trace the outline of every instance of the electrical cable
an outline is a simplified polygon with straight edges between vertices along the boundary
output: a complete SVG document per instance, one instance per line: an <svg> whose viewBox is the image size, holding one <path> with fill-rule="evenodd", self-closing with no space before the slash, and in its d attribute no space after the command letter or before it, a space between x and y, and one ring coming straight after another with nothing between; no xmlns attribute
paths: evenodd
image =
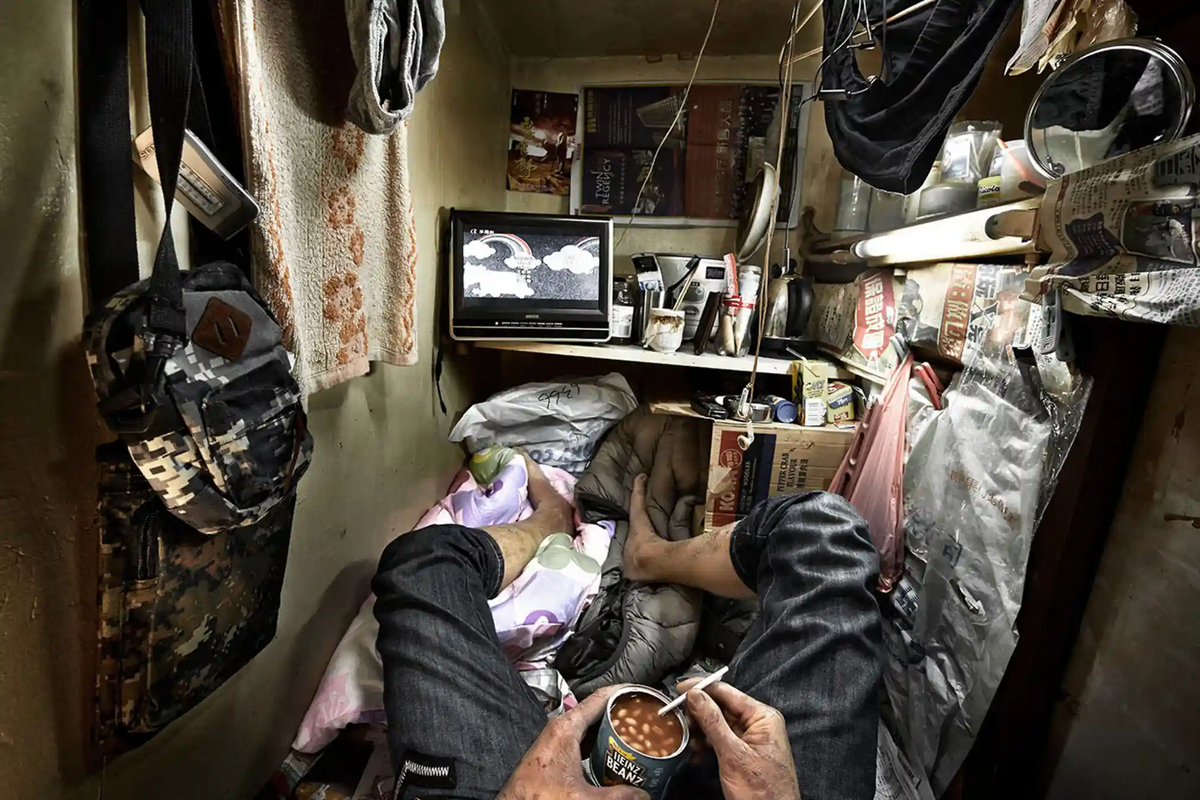
<svg viewBox="0 0 1200 800"><path fill-rule="evenodd" d="M796 34L795 22L799 12L800 0L796 0L786 46L788 55L784 78L784 85L780 100L780 127L776 164L780 166L775 171L770 194L769 223L766 230L765 249L765 265L760 276L756 305L758 310L758 327L754 358L749 380L740 397L739 410L746 418L746 434L737 438L739 447L744 451L750 447L755 438L753 424L749 410L749 405L754 395L765 325L765 313L769 283L769 266L773 231L777 224L781 167L787 135L793 72L794 67L791 57L794 53Z"/></svg>
<svg viewBox="0 0 1200 800"><path fill-rule="evenodd" d="M613 249L615 253L620 247L638 213L639 206L645 190L650 181L653 177L658 158L670 135L674 131L686 109L688 99L717 18L720 0L714 0L714 5L708 28L696 58L692 73L680 99L679 106L670 126L660 142L653 155L645 178L642 183L636 198L628 221L624 224L621 235Z"/></svg>
<svg viewBox="0 0 1200 800"><path fill-rule="evenodd" d="M793 36L798 36L803 29L812 19L818 10L822 8L823 0L817 0L803 20L796 24L796 19L798 15L799 3L793 8L792 22ZM781 91L783 86L784 53L788 46L791 40L790 38L782 44L778 62L778 80ZM845 8L843 5L843 14Z"/></svg>
<svg viewBox="0 0 1200 800"><path fill-rule="evenodd" d="M886 17L882 24L890 24L904 19L926 8L936 2L936 0L920 0L913 5ZM812 49L794 57L794 61L801 61L814 56L822 54L823 46Z"/></svg>
<svg viewBox="0 0 1200 800"><path fill-rule="evenodd" d="M812 93L801 101L801 106L820 97L820 82L824 67L834 55L849 45L857 33L857 27L861 22L861 14L863 10L863 4L860 0L859 7L851 27L850 33L826 55L814 72ZM842 5L842 10L839 16L838 22L834 29L834 40L840 35L844 27L845 12L850 0L845 0ZM794 63L800 59L792 58L790 63ZM861 93L865 90L856 90Z"/></svg>

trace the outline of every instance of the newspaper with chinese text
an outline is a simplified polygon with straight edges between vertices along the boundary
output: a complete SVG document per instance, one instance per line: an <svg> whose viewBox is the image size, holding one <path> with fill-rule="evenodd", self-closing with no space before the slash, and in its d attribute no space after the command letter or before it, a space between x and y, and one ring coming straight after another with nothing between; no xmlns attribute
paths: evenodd
<svg viewBox="0 0 1200 800"><path fill-rule="evenodd" d="M1040 209L1042 235L1053 251L1049 263L1033 270L1022 297L1032 301L1056 289L1061 290L1064 307L1070 312L1168 324L1200 325L1200 210L1197 206L1197 185L1200 181L1200 135L1146 148L1051 182Z"/></svg>

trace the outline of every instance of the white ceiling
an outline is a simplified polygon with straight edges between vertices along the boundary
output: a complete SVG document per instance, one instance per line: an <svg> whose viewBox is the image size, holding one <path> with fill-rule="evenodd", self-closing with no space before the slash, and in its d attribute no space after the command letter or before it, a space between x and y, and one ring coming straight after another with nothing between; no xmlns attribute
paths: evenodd
<svg viewBox="0 0 1200 800"><path fill-rule="evenodd" d="M705 0L484 0L484 5L510 52L517 57L567 57L696 53L702 43L712 12L712 5ZM794 0L721 0L717 18L706 53L716 55L777 54L785 37ZM796 49L805 50L820 45L821 17L819 12L803 31ZM815 1L803 0L802 17Z"/></svg>

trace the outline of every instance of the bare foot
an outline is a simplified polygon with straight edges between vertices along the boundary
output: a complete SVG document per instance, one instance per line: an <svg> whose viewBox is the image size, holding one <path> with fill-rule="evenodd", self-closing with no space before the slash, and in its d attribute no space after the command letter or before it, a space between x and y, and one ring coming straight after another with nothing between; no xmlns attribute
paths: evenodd
<svg viewBox="0 0 1200 800"><path fill-rule="evenodd" d="M557 492L540 467L528 455L522 454L526 464L528 479L528 494L530 503L534 510L534 516L547 525L550 530L574 535L575 528L574 519L574 508L568 500Z"/></svg>
<svg viewBox="0 0 1200 800"><path fill-rule="evenodd" d="M657 564L670 548L670 543L662 539L656 532L646 511L646 487L648 478L647 474L639 474L636 479L631 495L629 517L629 527L624 549L623 565L625 576L632 580L649 583L658 581Z"/></svg>

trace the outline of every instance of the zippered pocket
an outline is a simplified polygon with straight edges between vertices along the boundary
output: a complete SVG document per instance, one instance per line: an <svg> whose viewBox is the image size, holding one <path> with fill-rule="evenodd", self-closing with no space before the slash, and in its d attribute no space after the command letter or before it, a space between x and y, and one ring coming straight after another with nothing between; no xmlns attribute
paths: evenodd
<svg viewBox="0 0 1200 800"><path fill-rule="evenodd" d="M166 513L160 503L153 501L143 506L139 513L132 578L135 582L156 579L158 574L160 533Z"/></svg>

